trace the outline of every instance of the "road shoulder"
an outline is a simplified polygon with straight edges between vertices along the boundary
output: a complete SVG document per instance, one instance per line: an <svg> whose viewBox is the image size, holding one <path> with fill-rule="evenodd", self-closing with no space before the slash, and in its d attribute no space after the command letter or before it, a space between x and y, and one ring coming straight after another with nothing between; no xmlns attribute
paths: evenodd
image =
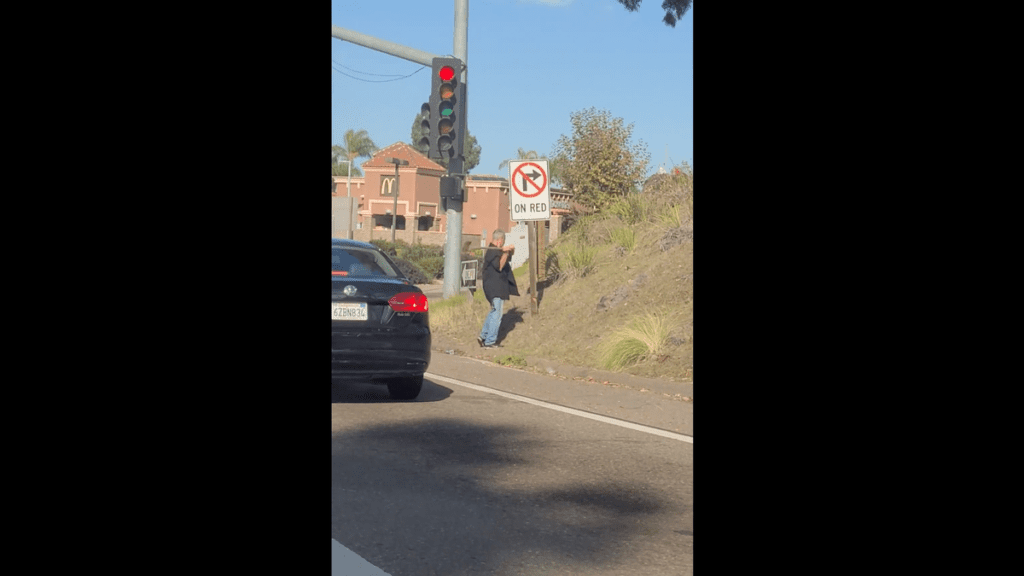
<svg viewBox="0 0 1024 576"><path fill-rule="evenodd" d="M486 387L572 408L691 436L693 435L693 404L681 399L677 383L670 383L634 382L627 386L610 381L593 378L558 376L502 366L488 360L466 357L434 350L427 378L432 373ZM668 385L677 387L674 391Z"/></svg>

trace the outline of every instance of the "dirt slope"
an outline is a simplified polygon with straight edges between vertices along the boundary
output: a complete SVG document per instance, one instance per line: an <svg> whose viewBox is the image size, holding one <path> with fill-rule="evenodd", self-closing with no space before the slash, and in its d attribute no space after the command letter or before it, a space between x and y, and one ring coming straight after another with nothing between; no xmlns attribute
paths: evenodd
<svg viewBox="0 0 1024 576"><path fill-rule="evenodd" d="M543 371L545 364L602 369L607 353L601 345L613 339L615 332L651 315L661 320L668 330L659 354L646 356L636 363L620 369L620 373L692 384L693 354L693 255L692 228L671 228L655 223L632 225L636 240L635 248L630 252L614 242L610 231L624 227L620 220L610 219L580 230L572 229L549 248L541 265L538 314L532 317L529 310L529 274L525 265L515 272L521 295L507 303L499 340L503 348L495 351L480 351L476 339L488 308L479 290L474 301L458 306L433 306L431 322L435 333L435 349L480 357L489 357ZM561 254L574 244L596 250L591 272L580 278L558 278L545 263L551 253Z"/></svg>

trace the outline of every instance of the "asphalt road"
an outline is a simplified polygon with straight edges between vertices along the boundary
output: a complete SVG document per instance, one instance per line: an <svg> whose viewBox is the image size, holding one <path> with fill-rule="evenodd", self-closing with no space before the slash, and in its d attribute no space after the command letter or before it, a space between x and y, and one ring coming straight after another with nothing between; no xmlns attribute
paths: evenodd
<svg viewBox="0 0 1024 576"><path fill-rule="evenodd" d="M383 386L334 384L332 388L332 537L336 550L353 555L349 559L392 576L458 575L679 575L692 574L692 404L653 393L518 371L478 360L435 353L422 394L415 402L390 402ZM668 431L668 437L466 387L460 381Z"/></svg>

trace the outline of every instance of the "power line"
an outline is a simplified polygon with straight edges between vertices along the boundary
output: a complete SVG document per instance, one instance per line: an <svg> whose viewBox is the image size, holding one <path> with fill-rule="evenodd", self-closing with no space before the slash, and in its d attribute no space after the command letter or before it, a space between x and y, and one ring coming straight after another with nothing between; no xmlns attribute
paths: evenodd
<svg viewBox="0 0 1024 576"><path fill-rule="evenodd" d="M402 76L399 74L377 74L364 72L353 69L342 64L338 62L332 58L332 62L338 66L355 73L366 75L379 76L394 76L392 77Z"/></svg>
<svg viewBox="0 0 1024 576"><path fill-rule="evenodd" d="M395 76L393 78L382 80L375 80L360 78L351 75L339 70L332 65L332 70L347 77L360 81L367 82L373 82L377 83L384 82L389 82L408 78L416 74L425 68L424 66L407 75L387 74L377 74L358 71L347 67L339 63L332 59L332 62L338 66L359 74L374 76Z"/></svg>

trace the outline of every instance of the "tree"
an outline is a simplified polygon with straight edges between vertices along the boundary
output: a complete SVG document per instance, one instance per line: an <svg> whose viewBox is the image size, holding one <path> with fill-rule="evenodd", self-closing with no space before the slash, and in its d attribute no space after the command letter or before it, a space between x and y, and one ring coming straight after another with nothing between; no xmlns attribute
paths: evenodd
<svg viewBox="0 0 1024 576"><path fill-rule="evenodd" d="M350 166L354 158L363 157L369 157L379 149L370 138L366 130L361 130L357 131L350 129L345 132L343 138L344 140L342 145L332 145L332 164L338 164L343 159L348 161Z"/></svg>
<svg viewBox="0 0 1024 576"><path fill-rule="evenodd" d="M463 169L467 173L478 165L482 148L478 145L475 137L467 131L467 137L464 142L464 162ZM411 146L426 156L428 152L428 146L420 146L418 141L427 136L427 131L422 126L422 122L430 113L418 113L414 119L411 131ZM448 163L448 159L433 160L447 169Z"/></svg>
<svg viewBox="0 0 1024 576"><path fill-rule="evenodd" d="M560 179L574 195L574 202L600 210L618 198L636 190L645 178L650 157L642 140L636 145L630 144L634 124L625 125L623 119L611 117L611 112L590 108L571 114L572 136L561 135L554 149Z"/></svg>
<svg viewBox="0 0 1024 576"><path fill-rule="evenodd" d="M675 27L676 22L689 10L692 5L692 0L664 0L661 7L666 10L663 20L667 26ZM642 0L618 0L627 10L632 12L637 11Z"/></svg>
<svg viewBox="0 0 1024 576"><path fill-rule="evenodd" d="M536 151L532 150L527 151L518 147L516 155L513 159L529 160L536 159L546 159L546 157L539 155ZM506 159L500 163L498 169L499 171L508 166L510 160Z"/></svg>
<svg viewBox="0 0 1024 576"><path fill-rule="evenodd" d="M530 160L539 159L548 161L548 175L549 185L558 186L561 181L558 160L554 158L550 158L546 155L542 155L533 150L528 151L518 147L515 157L512 159ZM511 159L506 159L501 162L498 167L499 171L507 167Z"/></svg>
<svg viewBox="0 0 1024 576"><path fill-rule="evenodd" d="M359 168L348 163L332 163L332 176L348 176L350 166L353 177L360 177L362 174Z"/></svg>

